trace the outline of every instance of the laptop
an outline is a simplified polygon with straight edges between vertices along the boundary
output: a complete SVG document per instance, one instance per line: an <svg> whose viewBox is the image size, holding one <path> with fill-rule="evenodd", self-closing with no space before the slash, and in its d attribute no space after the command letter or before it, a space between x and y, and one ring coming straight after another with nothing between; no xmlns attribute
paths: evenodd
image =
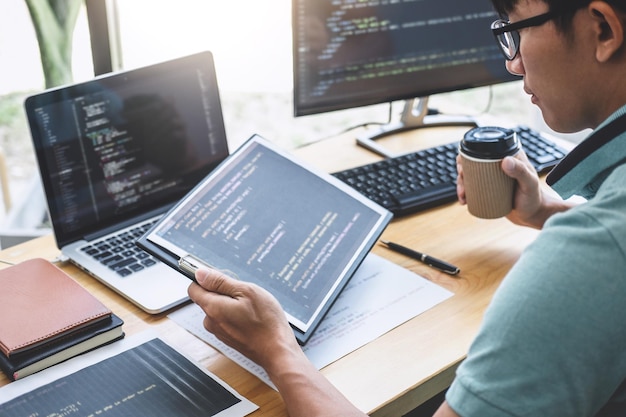
<svg viewBox="0 0 626 417"><path fill-rule="evenodd" d="M98 77L89 81L50 90L28 97L24 103L54 234L58 247L69 260L152 315L163 312L188 300L187 289L190 281L136 246L135 241L164 213L229 155L212 53L204 52L137 69Z"/></svg>

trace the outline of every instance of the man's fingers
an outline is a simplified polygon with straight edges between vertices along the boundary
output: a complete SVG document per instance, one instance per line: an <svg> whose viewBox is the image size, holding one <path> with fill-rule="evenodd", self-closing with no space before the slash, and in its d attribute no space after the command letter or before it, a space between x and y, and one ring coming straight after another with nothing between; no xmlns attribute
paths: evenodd
<svg viewBox="0 0 626 417"><path fill-rule="evenodd" d="M198 269L195 274L195 278L198 284L206 290L209 291L233 297L237 292L238 281L230 277L221 271L213 269Z"/></svg>
<svg viewBox="0 0 626 417"><path fill-rule="evenodd" d="M502 170L509 176L517 180L519 185L525 188L535 185L537 175L531 165L523 159L512 157L505 157L502 163Z"/></svg>

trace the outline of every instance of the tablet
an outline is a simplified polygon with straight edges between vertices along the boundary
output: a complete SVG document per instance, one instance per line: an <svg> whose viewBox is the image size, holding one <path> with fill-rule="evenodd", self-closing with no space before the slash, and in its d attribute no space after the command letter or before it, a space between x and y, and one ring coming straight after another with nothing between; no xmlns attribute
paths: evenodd
<svg viewBox="0 0 626 417"><path fill-rule="evenodd" d="M258 135L254 135L207 176L138 241L138 245L193 280L195 269L202 267L221 270L238 279L255 283L266 289L278 299L299 342L304 345L391 219L392 213L366 198L329 174L319 171Z"/></svg>

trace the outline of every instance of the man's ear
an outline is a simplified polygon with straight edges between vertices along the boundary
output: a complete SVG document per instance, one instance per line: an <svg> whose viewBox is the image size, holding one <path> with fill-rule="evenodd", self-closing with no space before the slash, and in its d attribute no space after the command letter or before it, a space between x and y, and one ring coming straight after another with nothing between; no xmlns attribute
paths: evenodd
<svg viewBox="0 0 626 417"><path fill-rule="evenodd" d="M590 13L596 35L597 44L596 49L596 59L601 62L606 62L612 58L616 53L625 47L624 30L624 14L616 10L614 7L603 1L592 1L587 8Z"/></svg>

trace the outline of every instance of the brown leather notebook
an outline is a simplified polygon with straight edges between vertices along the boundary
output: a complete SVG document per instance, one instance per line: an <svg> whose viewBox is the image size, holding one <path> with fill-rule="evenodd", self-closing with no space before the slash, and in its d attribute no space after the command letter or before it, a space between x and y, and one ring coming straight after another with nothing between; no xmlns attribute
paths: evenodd
<svg viewBox="0 0 626 417"><path fill-rule="evenodd" d="M5 356L9 357L13 354L26 351L69 334L74 331L111 316L111 311L79 284L64 272L46 260L37 258L0 270L0 349Z"/></svg>

